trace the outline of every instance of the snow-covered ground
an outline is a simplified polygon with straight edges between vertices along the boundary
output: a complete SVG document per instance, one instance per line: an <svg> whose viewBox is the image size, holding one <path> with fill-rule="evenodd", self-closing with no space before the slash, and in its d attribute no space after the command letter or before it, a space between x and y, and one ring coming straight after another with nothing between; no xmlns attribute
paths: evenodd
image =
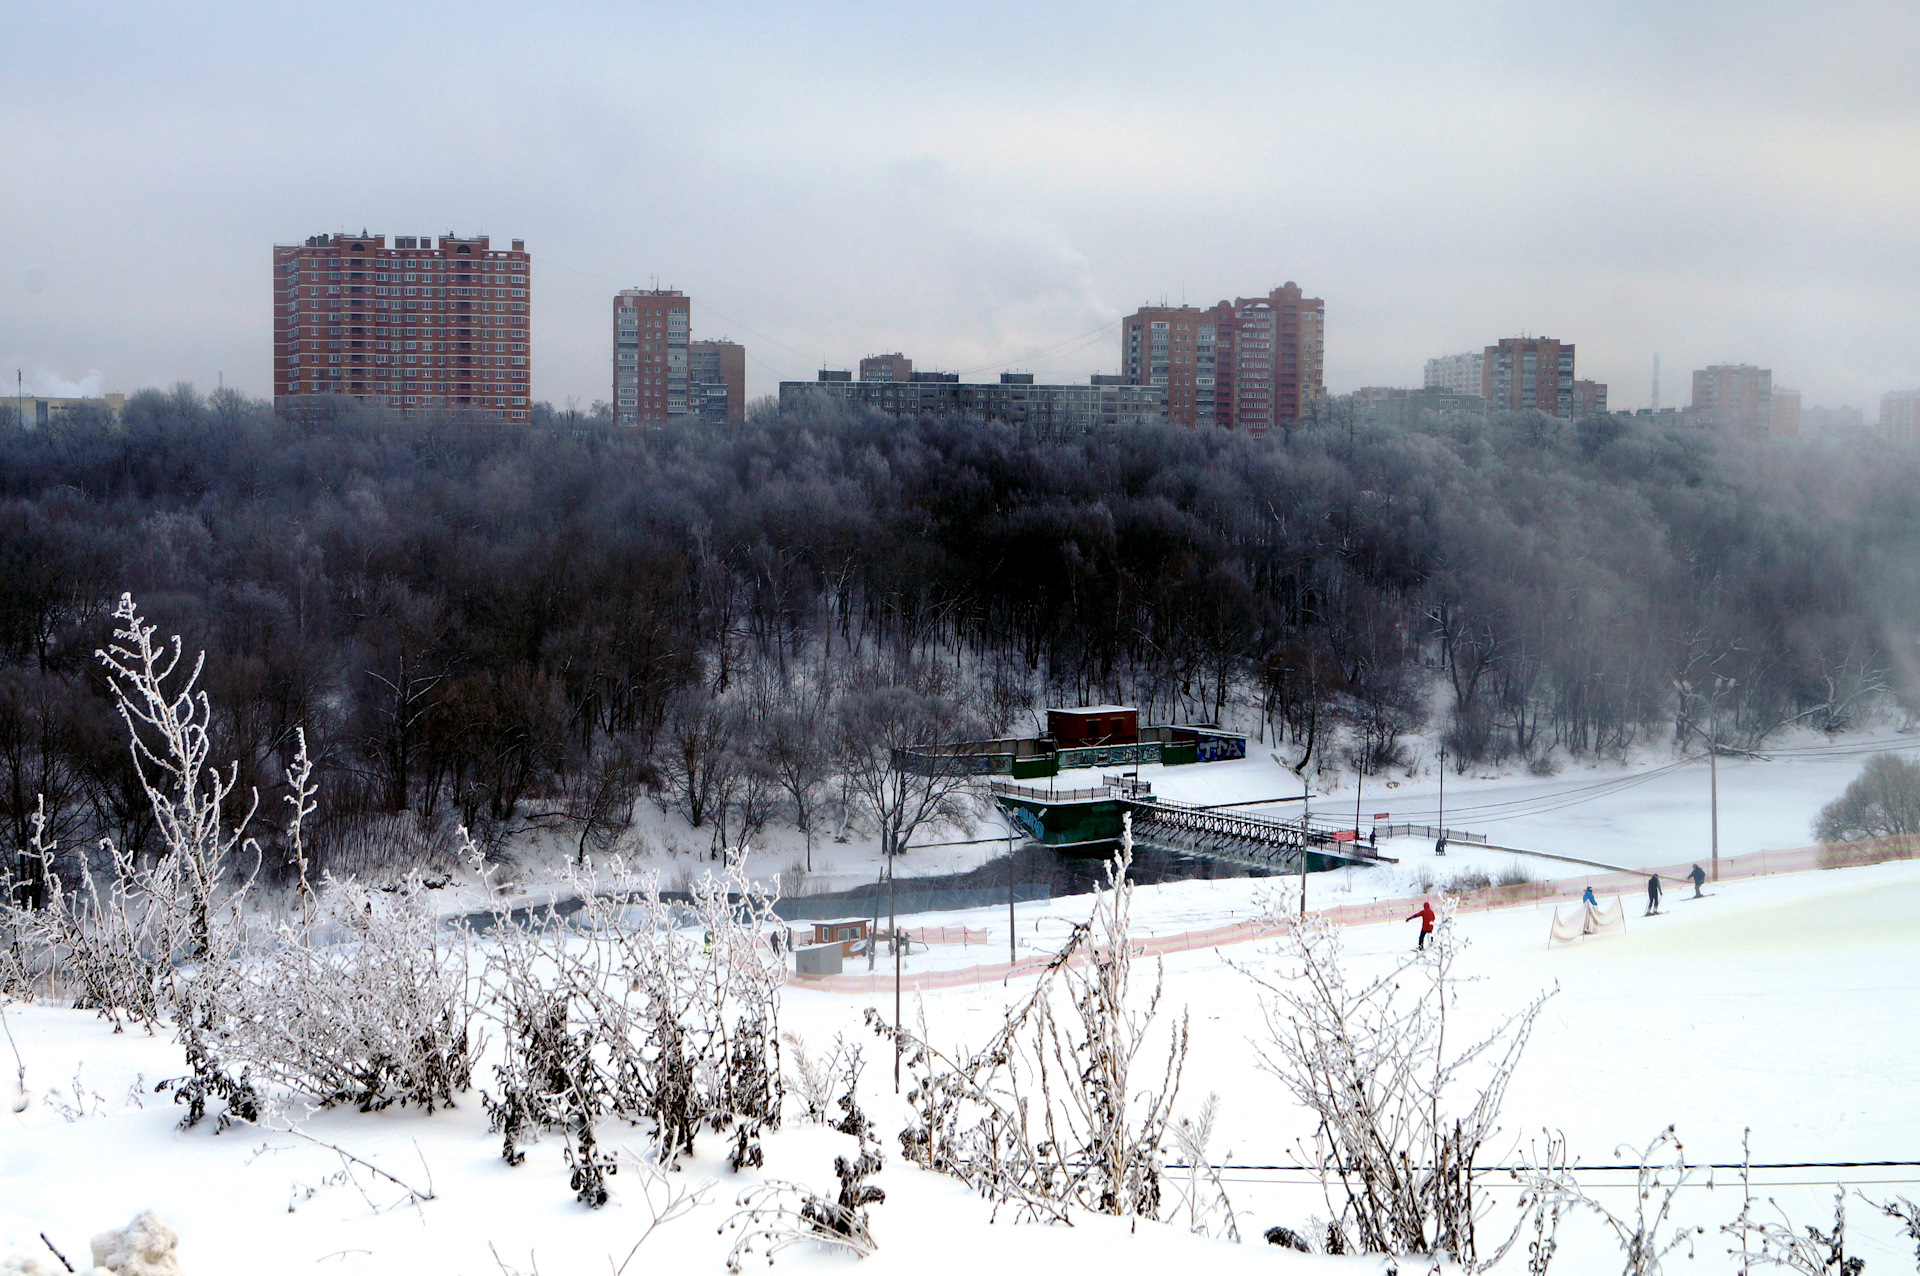
<svg viewBox="0 0 1920 1276"><path fill-rule="evenodd" d="M1691 1161L1739 1161L1741 1129L1751 1127L1755 1161L1920 1160L1920 1092L1913 1063L1920 984L1920 863L1895 864L1722 883L1706 900L1672 899L1661 917L1630 909L1627 935L1549 951L1544 907L1465 914L1461 1029L1494 1022L1541 989L1555 988L1509 1095L1499 1158L1546 1129L1562 1130L1579 1160L1598 1165L1676 1123ZM272 1272L412 1273L591 1272L617 1269L650 1217L639 1180L617 1176L611 1205L595 1213L573 1203L558 1139L542 1141L517 1169L502 1163L475 1093L451 1111L325 1112L304 1119L304 1130L435 1194L424 1205L397 1205L401 1190L310 1142L262 1128L177 1130L178 1110L152 1085L185 1069L166 1036L120 1033L89 1013L15 1004L4 1009L28 1089L21 1112L0 1109L0 1255L39 1252L41 1230L70 1255L86 1253L86 1238L150 1207L179 1231L187 1276ZM822 1048L838 1033L867 1044L863 1103L886 1138L885 1203L871 1210L880 1252L859 1267L874 1274L1061 1269L1384 1270L1381 1261L1299 1259L1257 1243L1259 1230L1325 1209L1296 1171L1229 1171L1248 1246L1089 1219L1070 1229L999 1225L956 1183L903 1164L892 1133L903 1125L885 1047L859 1026L870 998L788 987L782 1022ZM1195 1040L1179 1107L1188 1112L1217 1091L1224 1122L1214 1153L1236 1165L1288 1165L1307 1118L1254 1063L1260 1015L1243 969L1277 970L1271 942L1167 957L1167 1007L1189 1013ZM713 1183L701 1208L649 1238L628 1271L721 1271L734 1195L760 1174L730 1175L711 1140L679 1179ZM1253 912L1270 884L1243 880L1139 888L1135 913L1144 930L1189 929ZM1797 1221L1827 1223L1833 1181L1867 1186L1868 1195L1920 1195L1911 1168L1756 1172ZM1020 988L989 984L910 998L941 1041L982 1041ZM833 1155L853 1150L846 1136L793 1125L767 1140L767 1175L829 1186ZM1670 1260L1667 1270L1731 1271L1717 1227L1739 1208L1728 1171L1681 1195L1681 1219L1708 1225L1693 1262ZM1849 1221L1869 1271L1904 1270L1912 1247L1856 1200ZM1380 924L1345 931L1355 970L1381 969L1414 939L1411 925ZM1568 1227L1555 1273L1612 1272L1621 1260L1590 1222ZM1019 906L1022 927L1042 941L1085 901ZM846 1271L852 1261L803 1247L780 1256L781 1268ZM1587 1181L1617 1208L1628 1207L1627 1176L1594 1172ZM951 915L1005 939L1003 909ZM8 1098L15 1060L0 1040Z"/></svg>

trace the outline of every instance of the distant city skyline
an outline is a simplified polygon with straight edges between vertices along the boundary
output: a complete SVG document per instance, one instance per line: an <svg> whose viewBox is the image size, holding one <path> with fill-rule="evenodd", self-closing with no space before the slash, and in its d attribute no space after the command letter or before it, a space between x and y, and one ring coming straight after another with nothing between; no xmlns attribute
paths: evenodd
<svg viewBox="0 0 1920 1276"><path fill-rule="evenodd" d="M1718 6L1627 4L1514 12L1490 0L1445 8L1368 0L1354 7L1224 4L1205 23L1138 36L1158 10L1121 3L1093 23L1081 6L772 6L656 12L558 6L528 25L524 9L498 5L286 9L218 3L118 12L110 24L72 5L20 8L0 58L13 91L0 106L15 188L0 206L0 369L24 369L33 392L122 391L185 380L271 396L270 313L259 284L264 245L366 226L523 238L540 263L540 321L531 340L532 398L584 405L609 394L605 298L655 276L700 297L702 336L744 343L748 395L884 350L911 350L921 365L980 377L1019 368L1056 383L1116 372L1119 322L1146 303L1202 304L1295 279L1326 303L1326 388L1422 384L1425 360L1524 332L1562 333L1621 410L1647 404L1655 352L1668 369L1665 402L1685 400L1687 371L1727 362L1768 366L1810 406L1878 406L1883 394L1920 387L1920 318L1909 302L1920 246L1906 230L1920 213L1920 88L1906 68L1920 37L1920 7L1869 0L1840 7L1760 0L1730 22ZM1196 85L1261 83L1263 110L1223 114Z"/></svg>

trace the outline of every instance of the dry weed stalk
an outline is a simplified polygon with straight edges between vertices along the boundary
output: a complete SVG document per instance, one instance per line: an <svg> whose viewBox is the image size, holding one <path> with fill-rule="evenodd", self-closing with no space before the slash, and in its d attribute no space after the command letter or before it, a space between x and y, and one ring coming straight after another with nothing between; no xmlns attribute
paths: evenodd
<svg viewBox="0 0 1920 1276"><path fill-rule="evenodd" d="M1357 981L1348 978L1339 928L1319 914L1293 920L1284 948L1295 967L1284 980L1244 971L1260 989L1267 1037L1257 1044L1260 1062L1317 1120L1311 1148L1302 1151L1318 1169L1330 1210L1329 1245L1368 1253L1450 1255L1471 1269L1479 1260L1478 1223L1488 1209L1478 1151L1496 1131L1498 1115L1511 1076L1547 994L1457 1051L1449 1039L1449 1021L1457 999L1456 961L1464 944L1453 926L1452 900L1445 900L1432 942L1379 976Z"/></svg>
<svg viewBox="0 0 1920 1276"><path fill-rule="evenodd" d="M1064 948L1043 971L1033 993L1011 1008L995 1035L972 1055L944 1051L930 1043L925 1027L899 1033L914 1079L908 1098L919 1120L900 1135L906 1154L919 1164L961 1177L996 1204L1011 1206L1019 1218L1066 1221L1074 1209L1126 1217L1161 1218L1168 1205L1163 1196L1169 1128L1186 1056L1188 1036L1184 1013L1167 1034L1165 1064L1144 1080L1137 1074L1163 995L1163 978L1136 1006L1132 986L1130 820L1104 886L1095 893L1090 919L1076 926ZM868 1023L883 1037L893 1038L896 1029L869 1010Z"/></svg>

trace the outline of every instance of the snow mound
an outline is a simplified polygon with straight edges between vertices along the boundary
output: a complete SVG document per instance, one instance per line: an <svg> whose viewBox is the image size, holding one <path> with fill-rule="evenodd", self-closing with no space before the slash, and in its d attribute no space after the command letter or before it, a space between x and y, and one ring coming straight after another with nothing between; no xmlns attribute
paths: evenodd
<svg viewBox="0 0 1920 1276"><path fill-rule="evenodd" d="M94 1264L114 1276L183 1276L175 1257L178 1239L174 1231L150 1211L142 1211L124 1228L108 1231L95 1236L91 1243Z"/></svg>
<svg viewBox="0 0 1920 1276"><path fill-rule="evenodd" d="M0 1258L0 1276L58 1276L58 1269L34 1257L9 1256L5 1258Z"/></svg>

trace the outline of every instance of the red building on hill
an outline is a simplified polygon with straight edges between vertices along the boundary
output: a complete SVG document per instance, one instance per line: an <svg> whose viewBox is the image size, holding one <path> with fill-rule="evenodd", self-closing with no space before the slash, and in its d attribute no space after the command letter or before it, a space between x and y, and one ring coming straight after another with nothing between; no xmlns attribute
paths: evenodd
<svg viewBox="0 0 1920 1276"><path fill-rule="evenodd" d="M1131 707L1115 705L1099 705L1091 707L1051 709L1047 710L1048 732L1061 747L1074 747L1133 744L1139 741L1138 710Z"/></svg>

